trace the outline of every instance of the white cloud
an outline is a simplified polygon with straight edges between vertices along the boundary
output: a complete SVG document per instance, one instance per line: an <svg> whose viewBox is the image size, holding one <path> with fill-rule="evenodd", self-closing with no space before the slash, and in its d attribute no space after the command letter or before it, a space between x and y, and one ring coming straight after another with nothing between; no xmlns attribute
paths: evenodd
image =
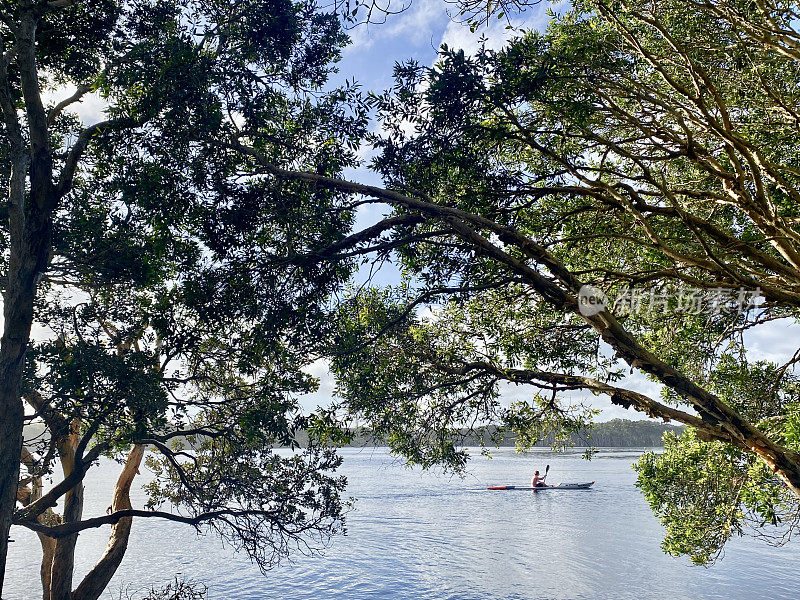
<svg viewBox="0 0 800 600"><path fill-rule="evenodd" d="M405 18L396 20L388 26L385 35L391 38L403 37L405 41L418 44L427 42L435 32L440 28L443 18L447 16L441 0L418 0L411 7L404 15Z"/></svg>
<svg viewBox="0 0 800 600"><path fill-rule="evenodd" d="M84 96L79 103L77 103L71 107L71 110L77 114L84 124L90 125L105 120L105 110L108 106L108 102L96 93L91 93Z"/></svg>
<svg viewBox="0 0 800 600"><path fill-rule="evenodd" d="M791 319L782 319L761 325L746 332L744 338L749 360L767 360L778 364L782 364L790 360L800 346L800 325Z"/></svg>
<svg viewBox="0 0 800 600"><path fill-rule="evenodd" d="M453 20L449 22L442 36L441 43L445 43L451 48L464 50L466 54L476 54L483 43L488 50L499 50L512 38L520 35L522 29L544 31L552 17L548 13L549 8L556 12L569 7L569 2L553 2L542 2L537 4L524 13L511 19L493 19L486 25L478 28L474 33L470 31L469 27Z"/></svg>
<svg viewBox="0 0 800 600"><path fill-rule="evenodd" d="M104 110L108 107L108 102L95 92L84 94L80 100L68 106L65 110L77 114L84 124L89 125L105 120ZM73 95L77 88L71 84L54 90L47 90L42 93L42 99L45 104L54 105L61 101L66 99Z"/></svg>
<svg viewBox="0 0 800 600"><path fill-rule="evenodd" d="M452 49L462 49L468 55L477 54L483 43L487 49L497 50L503 47L510 39L519 34L517 29L522 23L516 19L512 24L513 29L505 29L508 24L505 20L492 22L488 27L482 27L474 33L470 31L469 27L457 22L451 21L446 28L442 36L441 44L445 44Z"/></svg>
<svg viewBox="0 0 800 600"><path fill-rule="evenodd" d="M303 369L304 372L316 378L321 382L317 393L329 396L333 395L334 387L334 381L330 371L330 362L325 359L318 359Z"/></svg>
<svg viewBox="0 0 800 600"><path fill-rule="evenodd" d="M362 52L372 47L377 42L402 38L410 46L418 46L429 42L439 34L447 17L446 5L439 0L415 0L409 8L397 14L387 16L385 24L366 24L355 27L348 32L352 43L345 49L344 54L352 54Z"/></svg>
<svg viewBox="0 0 800 600"><path fill-rule="evenodd" d="M317 391L313 393L304 395L299 398L299 402L303 412L308 413L312 412L318 407L325 407L329 406L334 398L335 382L334 378L330 370L330 362L324 359L318 359L303 369L303 371L319 380L319 387Z"/></svg>

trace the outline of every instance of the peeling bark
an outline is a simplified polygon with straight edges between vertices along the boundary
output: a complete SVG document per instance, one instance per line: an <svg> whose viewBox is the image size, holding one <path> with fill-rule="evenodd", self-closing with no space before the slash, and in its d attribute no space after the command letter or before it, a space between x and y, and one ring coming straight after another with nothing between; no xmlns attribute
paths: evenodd
<svg viewBox="0 0 800 600"><path fill-rule="evenodd" d="M42 559L40 569L40 577L42 585L43 600L50 600L50 585L51 571L56 540L40 532L36 532L42 548ZM21 463L25 464L32 477L30 488L25 501L20 501L24 506L36 501L42 496L43 486L41 476L34 475L34 458L24 445L21 454ZM37 517L37 521L45 526L61 520L50 510Z"/></svg>
<svg viewBox="0 0 800 600"><path fill-rule="evenodd" d="M56 539L50 571L50 596L48 600L70 600L74 567L74 556L78 533ZM70 435L59 442L59 448L64 476L68 477L76 468L76 450L80 438L78 421L73 421ZM84 489L82 480L66 493L64 497L64 504L63 523L69 523L80 521L83 509L83 493Z"/></svg>
<svg viewBox="0 0 800 600"><path fill-rule="evenodd" d="M121 519L113 525L106 550L100 560L86 576L76 590L72 593L71 600L96 600L100 597L118 568L127 549L133 518L127 517ZM135 445L129 453L122 471L119 476L115 487L112 508L112 512L131 509L130 490L144 454L144 445Z"/></svg>

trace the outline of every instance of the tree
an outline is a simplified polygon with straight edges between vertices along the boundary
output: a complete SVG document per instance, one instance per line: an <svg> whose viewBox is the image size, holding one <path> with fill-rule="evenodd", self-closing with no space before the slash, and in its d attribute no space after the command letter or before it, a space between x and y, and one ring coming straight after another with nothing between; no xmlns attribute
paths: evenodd
<svg viewBox="0 0 800 600"><path fill-rule="evenodd" d="M553 431L575 431L591 416L591 411L559 400L565 390L587 390L655 418L685 423L693 433L668 443L668 455L642 460L640 485L665 523L676 524L692 506L722 506L723 518L694 514L690 525L671 529L667 548L690 553L701 563L712 559L729 537L753 522L767 535L773 527L796 528L800 491L800 446L794 359L782 365L753 363L744 334L771 322L797 318L800 277L800 188L797 140L800 54L797 10L789 2L668 1L585 1L554 21L545 34L526 33L500 52L483 51L472 57L446 47L432 70L411 62L397 67L395 89L372 99L384 122L374 166L386 180L383 188L280 168L258 152L251 153L269 175L351 193L347 207L372 202L390 206L386 219L297 261L397 258L407 277L398 288L355 293L329 333L339 349L331 355L345 410L366 420L413 462L462 464L465 456L456 446L464 426L500 422L522 434L525 445ZM662 398L651 398L618 382L626 369L637 370L664 387ZM497 401L500 384L532 386L531 400L504 407ZM703 467L675 473L668 463L674 456L703 456ZM648 310L636 310L643 293Z"/></svg>
<svg viewBox="0 0 800 600"><path fill-rule="evenodd" d="M344 505L338 496L345 482L334 473L340 459L318 441L326 436L326 421L299 412L296 396L314 388L315 382L301 370L317 352L325 303L350 272L347 263L274 269L275 255L335 243L352 221L352 212L339 209L338 193L290 182L265 180L236 146L244 142L277 163L332 176L351 163L366 121L354 87L322 90L345 39L336 15L318 11L313 2L281 0L116 1L35 1L4 3L0 10L0 104L3 110L2 167L10 189L3 210L4 325L0 367L0 594L12 523L38 532L43 546L42 579L45 600L98 598L123 559L133 518L163 518L213 530L266 569L293 549L315 551L342 529ZM84 476L102 456L121 460L122 466L108 514L83 516ZM94 569L73 589L73 559L79 531L111 524L110 543ZM146 509L132 508L128 493L148 446L155 475ZM105 101L104 121L86 125L69 110L92 92ZM309 445L286 458L270 450L274 445L292 445L299 428L311 433ZM23 424L42 423L46 432L22 446ZM44 483L59 464L64 473L46 493ZM45 99L70 85L76 91L49 104ZM31 340L32 325L42 326L50 335ZM61 501L63 514L52 512Z"/></svg>

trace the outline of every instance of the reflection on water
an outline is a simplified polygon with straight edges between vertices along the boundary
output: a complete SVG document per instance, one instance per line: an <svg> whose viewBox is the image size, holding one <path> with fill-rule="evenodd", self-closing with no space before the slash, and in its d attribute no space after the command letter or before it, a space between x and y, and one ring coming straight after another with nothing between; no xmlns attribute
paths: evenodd
<svg viewBox="0 0 800 600"><path fill-rule="evenodd" d="M721 563L710 569L689 566L687 559L668 557L660 551L661 530L638 491L630 464L640 453L632 451L601 451L588 463L577 453L555 455L541 450L521 456L506 448L493 451L491 459L476 455L465 478L407 469L382 449L346 449L343 470L350 482L348 493L358 499L348 521L348 537L337 539L324 557L299 557L264 576L242 555L237 556L212 536L198 538L194 531L179 524L140 520L134 524L130 549L106 596L117 598L120 590L130 584L135 588L166 582L177 572L209 586L209 598L237 600L264 599L450 599L454 600L615 599L777 599L798 597L800 545L776 549L750 539L734 540ZM38 598L38 543L33 535L16 527L7 584L7 600ZM596 480L594 489L545 493L485 491L490 484L528 485L532 471L550 463L549 483ZM101 514L108 503L116 464L102 466L87 485L106 490L102 498L87 497L87 515ZM79 572L86 572L105 547L104 531L92 531L81 534ZM133 504L141 506L144 496L140 491Z"/></svg>

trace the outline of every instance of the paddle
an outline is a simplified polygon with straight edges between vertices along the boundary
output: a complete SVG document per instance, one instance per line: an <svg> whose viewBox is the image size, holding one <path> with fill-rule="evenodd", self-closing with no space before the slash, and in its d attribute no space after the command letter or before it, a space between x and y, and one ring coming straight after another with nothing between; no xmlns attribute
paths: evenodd
<svg viewBox="0 0 800 600"><path fill-rule="evenodd" d="M547 475L549 471L550 466L549 463L546 467L545 476L544 475L543 479L546 479Z"/></svg>

